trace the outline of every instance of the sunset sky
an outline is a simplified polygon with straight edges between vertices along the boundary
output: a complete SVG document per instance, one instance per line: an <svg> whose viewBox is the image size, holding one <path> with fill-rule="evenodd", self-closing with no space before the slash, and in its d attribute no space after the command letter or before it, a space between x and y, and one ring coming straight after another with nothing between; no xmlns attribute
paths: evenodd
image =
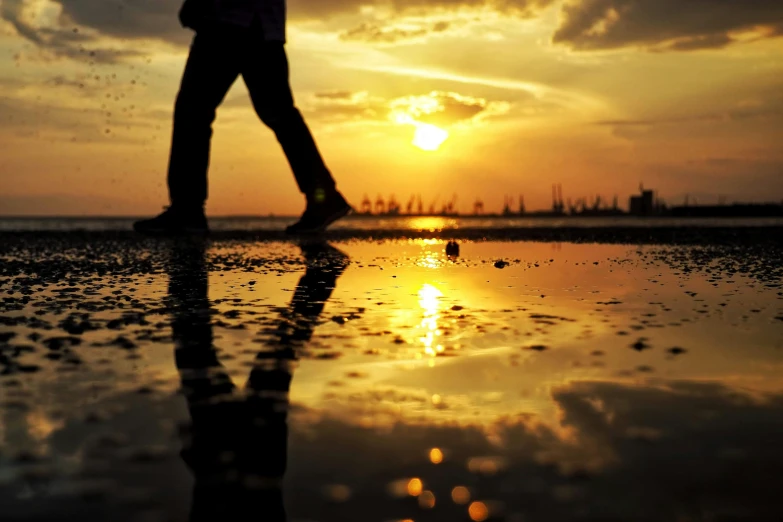
<svg viewBox="0 0 783 522"><path fill-rule="evenodd" d="M562 183L564 198L619 196L622 207L642 182L671 204L680 204L688 193L699 202L782 200L783 189L783 3L779 0L391 0L290 0L287 50L295 97L340 188L356 207L366 195L395 195L402 203L419 193L426 206L438 196L441 202L457 194L457 209L467 213L478 196L489 211L501 209L504 195L524 196L528 209L549 207L552 183ZM157 212L167 201L165 176L171 127L171 113L192 32L178 25L179 0L0 0L0 214L141 215ZM255 117L241 79L235 84L218 113L213 142L208 214L296 214L304 205L275 136Z"/></svg>

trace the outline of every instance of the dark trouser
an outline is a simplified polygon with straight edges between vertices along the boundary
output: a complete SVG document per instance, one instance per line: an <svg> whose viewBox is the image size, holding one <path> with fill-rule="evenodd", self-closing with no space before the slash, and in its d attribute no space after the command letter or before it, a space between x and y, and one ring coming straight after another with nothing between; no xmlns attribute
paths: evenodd
<svg viewBox="0 0 783 522"><path fill-rule="evenodd" d="M172 140L168 174L168 184L171 203L184 206L203 205L207 197L207 174L213 123L217 108L238 76L242 75L255 110L262 121L273 130L287 158L301 192L310 197L317 189L332 190L335 184L299 111L295 106L289 83L288 63L283 42L264 41L261 29L256 27L246 28L229 25L218 25L200 30L193 40L175 105Z"/></svg>

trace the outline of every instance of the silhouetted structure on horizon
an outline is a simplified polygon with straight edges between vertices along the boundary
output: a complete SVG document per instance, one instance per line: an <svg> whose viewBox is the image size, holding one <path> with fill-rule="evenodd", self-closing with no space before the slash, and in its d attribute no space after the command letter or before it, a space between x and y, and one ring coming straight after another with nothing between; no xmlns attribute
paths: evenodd
<svg viewBox="0 0 783 522"><path fill-rule="evenodd" d="M690 198L686 196L685 205L669 207L664 200L660 198L655 190L646 189L640 183L640 192L629 197L628 212L619 208L617 195L613 196L611 205L600 195L596 195L589 200L585 197L564 201L562 184L552 184L552 209L528 211L526 207L524 195L520 194L517 203L512 195L505 195L500 213L485 213L484 201L477 197L472 206L472 214L461 214L456 206L457 194L453 195L451 200L442 204L438 211L439 195L434 198L425 212L421 195L412 195L406 204L404 215L394 195L385 200L380 194L374 205L366 194L359 210L353 217L404 216L440 216L461 217L479 216L487 218L506 217L617 217L622 216L647 217L783 217L783 203L741 203L725 204L726 196L721 196L719 205L690 205Z"/></svg>
<svg viewBox="0 0 783 522"><path fill-rule="evenodd" d="M664 203L658 199L657 194L652 190L646 190L640 183L640 195L632 195L629 199L629 214L635 216L651 216L664 214L666 208Z"/></svg>

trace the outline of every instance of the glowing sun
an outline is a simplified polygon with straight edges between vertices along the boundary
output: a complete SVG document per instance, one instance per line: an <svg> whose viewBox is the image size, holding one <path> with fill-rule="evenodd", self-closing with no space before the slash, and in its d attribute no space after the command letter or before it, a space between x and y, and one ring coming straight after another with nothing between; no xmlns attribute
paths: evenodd
<svg viewBox="0 0 783 522"><path fill-rule="evenodd" d="M432 151L437 150L442 143L448 138L448 132L434 125L421 123L416 123L416 128L412 142L413 145L425 151Z"/></svg>

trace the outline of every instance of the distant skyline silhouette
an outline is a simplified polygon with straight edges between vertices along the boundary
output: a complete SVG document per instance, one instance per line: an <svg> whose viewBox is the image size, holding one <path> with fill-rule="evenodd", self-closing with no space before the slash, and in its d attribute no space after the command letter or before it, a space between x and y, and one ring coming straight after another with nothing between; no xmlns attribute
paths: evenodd
<svg viewBox="0 0 783 522"><path fill-rule="evenodd" d="M529 205L526 194L506 195L500 200L486 200L479 195L471 199L462 199L455 193L446 198L414 194L401 201L396 194L365 194L354 199L356 212L352 217L397 215L402 216L494 216L526 216L531 217L550 214L579 215L595 215L597 210L605 215L640 214L652 215L669 213L671 209L678 209L681 216L683 208L730 207L746 207L750 209L751 215L762 207L777 207L783 205L783 190L778 198L772 191L765 197L743 198L725 194L697 193L681 194L674 198L664 196L655 189L655 200L663 206L659 211L634 212L630 199L638 196L639 192L610 196L601 194L557 196L563 200L546 200L539 198L536 205ZM139 217L140 213L121 201L111 199L101 200L82 195L72 197L63 195L46 197L23 196L19 197L0 195L0 217ZM278 213L258 209L245 212L210 213L212 217L260 217L275 216L296 217L297 209ZM38 209L56 209L47 213ZM773 209L773 214L777 215L777 209Z"/></svg>

